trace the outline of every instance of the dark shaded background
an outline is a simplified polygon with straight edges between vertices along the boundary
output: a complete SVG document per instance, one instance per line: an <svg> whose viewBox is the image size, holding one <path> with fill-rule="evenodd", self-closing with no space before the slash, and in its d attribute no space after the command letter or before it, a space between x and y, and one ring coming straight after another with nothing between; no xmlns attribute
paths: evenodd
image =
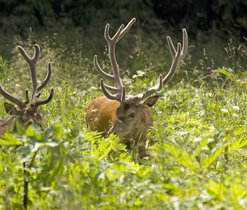
<svg viewBox="0 0 247 210"><path fill-rule="evenodd" d="M64 27L65 29L69 27L86 27L91 24L95 24L99 22L116 21L125 23L135 16L141 24L145 27L147 22L157 23L158 22L165 26L175 27L173 26L186 27L195 38L202 32L206 33L217 32L221 36L228 36L233 34L241 40L247 36L247 0L219 0L215 1L211 0L138 0L122 0L120 1L112 0L45 0L41 1L33 0L0 0L0 30L6 34L16 34L25 35L26 28L40 29L38 28Z"/></svg>

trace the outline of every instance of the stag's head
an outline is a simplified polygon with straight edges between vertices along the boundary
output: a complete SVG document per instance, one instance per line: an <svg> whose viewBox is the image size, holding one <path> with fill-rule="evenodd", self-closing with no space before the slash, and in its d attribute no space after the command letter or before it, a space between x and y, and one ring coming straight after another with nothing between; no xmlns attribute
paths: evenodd
<svg viewBox="0 0 247 210"><path fill-rule="evenodd" d="M29 65L32 84L33 89L30 101L29 96L28 90L25 91L25 100L21 100L15 97L3 89L2 85L0 83L0 93L7 99L11 102L18 106L17 107L5 101L4 105L6 112L13 118L12 122L18 121L22 126L26 127L33 122L42 128L42 120L40 115L37 110L40 105L48 103L52 99L54 90L52 88L49 95L47 99L40 100L39 98L41 94L41 89L43 89L51 78L51 63L48 63L48 72L46 77L44 81L38 86L36 75L36 62L37 62L40 50L39 45L36 44L34 48L34 54L32 58L29 56L21 46L18 46L18 49Z"/></svg>
<svg viewBox="0 0 247 210"><path fill-rule="evenodd" d="M120 27L113 37L110 37L109 32L110 25L106 24L104 36L108 44L109 57L111 65L113 71L113 75L111 75L102 70L98 63L97 56L96 54L94 58L94 63L95 67L99 74L101 74L103 78L107 79L115 83L116 87L111 86L104 84L103 79L101 79L101 87L102 91L107 98L113 100L119 101L119 106L116 110L116 121L113 125L109 132L113 132L122 137L131 137L140 135L143 135L143 130L145 130L152 125L152 116L148 108L154 105L158 99L158 96L152 96L155 92L160 91L167 82L170 81L175 74L180 62L185 56L187 52L188 46L188 38L187 31L184 29L182 30L183 34L183 43L178 43L176 48L175 48L171 39L168 35L167 40L172 59L172 63L168 74L164 77L160 74L158 84L144 92L136 95L135 96L126 94L126 90L121 80L115 53L115 48L116 44L132 26L136 19L134 17L126 26L122 25Z"/></svg>
<svg viewBox="0 0 247 210"><path fill-rule="evenodd" d="M131 138L138 138L142 135L145 135L145 131L151 126L152 126L153 121L152 116L149 109L148 108L154 105L158 99L158 96L151 96L153 97L149 97L146 99L141 101L131 102L121 102L117 108L116 111L116 120L112 127L109 131L108 133L114 133L118 135L121 139L123 138L127 138L127 140L131 140ZM145 136L142 137L145 138Z"/></svg>

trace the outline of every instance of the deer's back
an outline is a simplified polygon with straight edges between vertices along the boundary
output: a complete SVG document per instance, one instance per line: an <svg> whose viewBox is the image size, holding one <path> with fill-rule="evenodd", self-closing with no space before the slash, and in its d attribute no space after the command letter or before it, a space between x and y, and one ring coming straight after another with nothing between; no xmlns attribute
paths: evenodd
<svg viewBox="0 0 247 210"><path fill-rule="evenodd" d="M90 103L86 114L86 121L89 126L94 130L99 132L103 132L104 135L109 131L112 126L116 121L116 109L120 106L120 102L119 102L115 100L111 100L104 96L97 98ZM152 126L153 122L153 120L151 112L149 108L148 107L143 110L142 119L140 123L144 123L146 125L143 127L148 127Z"/></svg>
<svg viewBox="0 0 247 210"><path fill-rule="evenodd" d="M119 105L120 104L118 101L112 100L109 99L104 96L97 98L90 103L86 114L86 121L88 125L90 125L92 129L101 132L105 132L105 135L109 129L110 129L112 125L116 120L116 109Z"/></svg>

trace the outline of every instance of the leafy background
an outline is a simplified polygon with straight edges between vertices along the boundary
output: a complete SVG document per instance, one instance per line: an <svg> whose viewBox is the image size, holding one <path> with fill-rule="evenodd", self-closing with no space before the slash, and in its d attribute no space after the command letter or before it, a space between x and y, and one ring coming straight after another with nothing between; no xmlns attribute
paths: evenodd
<svg viewBox="0 0 247 210"><path fill-rule="evenodd" d="M24 90L31 87L27 65L16 48L20 44L32 55L34 43L40 44L41 54L37 66L38 79L42 81L46 74L48 61L52 62L52 77L48 87L43 95L48 95L50 86L55 88L54 100L40 108L45 130L41 130L34 125L25 130L19 127L17 133L5 133L0 139L0 209L23 209L24 180L29 182L27 209L221 209L246 209L247 205L246 124L247 81L246 14L246 1L195 1L191 0L174 2L150 0L140 1L85 0L75 1L64 0L58 1L1 1L0 2L0 72L1 84L11 93L19 97L24 97ZM170 34L174 43L181 41L181 28L185 27L189 34L189 52L181 64L173 80L159 93L160 99L152 109L154 124L148 135L150 156L149 160L141 160L118 141L118 137L112 135L104 139L86 127L85 116L88 104L95 98L102 95L99 86L99 77L93 66L93 55L98 54L100 64L110 72L110 66L103 34L105 23L110 22L112 34L122 23L127 24L132 17L137 17L136 22L117 47L117 56L122 78L127 87L128 92L134 94L153 86L159 74L167 74L171 61L165 37ZM30 163L34 157L34 164L23 172L23 162ZM7 116L1 104L0 111L2 118ZM2 103L6 100L1 97Z"/></svg>

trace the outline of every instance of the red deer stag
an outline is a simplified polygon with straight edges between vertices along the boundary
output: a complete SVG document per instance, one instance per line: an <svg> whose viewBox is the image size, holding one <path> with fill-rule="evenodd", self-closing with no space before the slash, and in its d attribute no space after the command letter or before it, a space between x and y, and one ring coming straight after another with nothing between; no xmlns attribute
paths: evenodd
<svg viewBox="0 0 247 210"><path fill-rule="evenodd" d="M158 84L157 84L146 91L135 96L125 94L126 90L122 83L115 54L115 48L116 44L132 26L136 19L134 18L125 26L122 24L114 36L110 38L109 31L110 26L108 23L105 28L104 36L108 44L109 56L110 61L113 72L113 75L104 72L98 63L97 55L94 56L94 64L96 69L101 76L115 83L116 87L114 87L104 84L103 79L101 79L101 89L105 96L97 98L90 103L87 111L86 118L87 123L94 130L101 132L105 135L111 133L117 134L122 142L128 145L129 148L138 151L139 157L141 158L147 155L146 147L147 131L153 124L153 118L149 107L153 106L158 99L158 96L150 96L156 92L160 91L165 84L172 79L175 74L180 62L186 55L188 47L188 37L186 29L182 29L183 35L183 44L179 43L178 42L176 50L170 37L168 35L167 40L172 59L172 63L168 73L164 78L160 74Z"/></svg>
<svg viewBox="0 0 247 210"><path fill-rule="evenodd" d="M33 90L31 98L31 102L29 104L29 99L28 90L25 91L25 100L21 100L15 97L3 89L2 85L0 83L0 92L3 96L5 98L17 105L17 108L13 105L7 102L4 103L5 110L11 116L4 119L0 119L0 136L4 133L6 129L12 129L16 130L16 122L17 120L21 126L26 127L33 122L42 128L42 120L40 115L37 111L38 106L50 102L53 96L53 89L51 89L50 94L47 99L40 100L39 98L41 93L40 92L47 84L50 79L51 75L51 63L48 63L48 72L46 77L44 81L38 86L36 75L36 63L39 55L40 49L39 45L36 44L34 50L34 55L31 59L21 46L18 46L18 49L29 65Z"/></svg>

